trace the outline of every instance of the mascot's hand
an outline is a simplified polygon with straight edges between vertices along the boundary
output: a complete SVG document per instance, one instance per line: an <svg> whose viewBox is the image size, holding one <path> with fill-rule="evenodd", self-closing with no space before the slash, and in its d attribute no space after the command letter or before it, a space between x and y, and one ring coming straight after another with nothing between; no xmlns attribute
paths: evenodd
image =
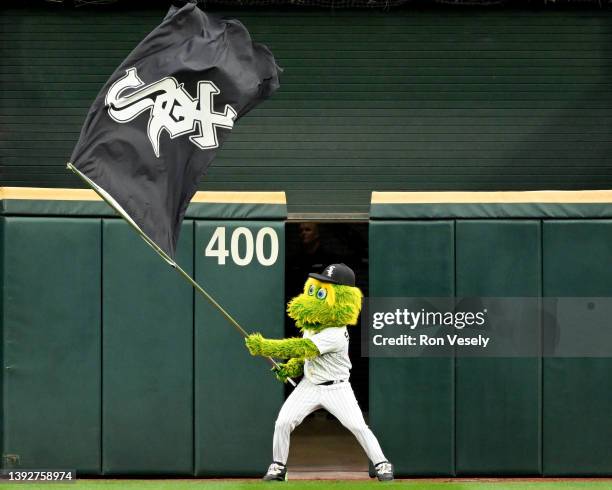
<svg viewBox="0 0 612 490"><path fill-rule="evenodd" d="M275 374L276 378L284 383L290 378L301 376L303 372L304 359L292 358L285 363L279 363L278 366L273 367L272 370Z"/></svg>
<svg viewBox="0 0 612 490"><path fill-rule="evenodd" d="M287 371L286 363L281 363L276 366L273 367L272 370L274 373L276 378L280 381L284 383L286 383L288 378L290 377L289 373Z"/></svg>
<svg viewBox="0 0 612 490"><path fill-rule="evenodd" d="M255 356L262 354L262 350L263 344L265 340L263 336L258 333L254 333L245 338L245 343L251 355Z"/></svg>

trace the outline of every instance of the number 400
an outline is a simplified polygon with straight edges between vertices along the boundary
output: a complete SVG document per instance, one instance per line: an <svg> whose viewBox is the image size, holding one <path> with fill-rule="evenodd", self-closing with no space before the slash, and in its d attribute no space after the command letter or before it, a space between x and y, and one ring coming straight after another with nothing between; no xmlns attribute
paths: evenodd
<svg viewBox="0 0 612 490"><path fill-rule="evenodd" d="M252 231L245 227L238 227L232 232L230 242L230 250L228 251L226 247L226 227L217 227L205 249L205 256L210 257L217 257L218 265L225 265L226 257L231 256L233 262L239 266L248 266L252 261L255 254L258 261L262 266L270 266L274 264L278 257L279 248L278 237L274 229L270 227L266 227L259 229L254 240ZM265 237L269 237L270 248L267 255L264 249ZM241 242L245 243L244 252L244 256L240 254Z"/></svg>

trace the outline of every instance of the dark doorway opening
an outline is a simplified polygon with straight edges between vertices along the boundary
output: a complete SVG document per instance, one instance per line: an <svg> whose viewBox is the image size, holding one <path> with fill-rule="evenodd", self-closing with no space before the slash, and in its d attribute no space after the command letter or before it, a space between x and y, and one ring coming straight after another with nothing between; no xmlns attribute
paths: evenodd
<svg viewBox="0 0 612 490"><path fill-rule="evenodd" d="M369 274L368 259L368 222L317 222L305 221L286 223L286 270L285 293L286 301L301 293L306 279L310 272L321 272L328 264L344 262L355 271L357 286L362 290L364 297L368 295ZM367 458L352 434L323 409L307 417L301 425L297 427L292 435L290 454L288 463L293 471L319 471L324 470L347 471L367 471ZM349 355L352 363L351 383L360 406L367 421L368 403L368 357L361 357L359 325L350 328ZM285 316L285 337L293 337L301 335L289 317ZM293 388L287 387L286 396L290 393Z"/></svg>

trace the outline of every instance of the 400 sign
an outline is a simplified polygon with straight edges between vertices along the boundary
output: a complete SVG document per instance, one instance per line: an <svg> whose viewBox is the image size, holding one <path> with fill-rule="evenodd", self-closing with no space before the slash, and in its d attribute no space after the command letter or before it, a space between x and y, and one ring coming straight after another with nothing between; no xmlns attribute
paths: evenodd
<svg viewBox="0 0 612 490"><path fill-rule="evenodd" d="M276 263L279 251L279 245L278 236L275 230L270 227L264 227L258 230L255 238L251 229L244 227L239 227L233 230L231 234L229 251L226 245L226 227L217 227L212 236L205 249L205 256L210 257L216 257L218 265L226 265L226 257L231 257L232 261L239 266L246 266L252 263L254 257L256 257L258 262L264 266L270 266Z"/></svg>

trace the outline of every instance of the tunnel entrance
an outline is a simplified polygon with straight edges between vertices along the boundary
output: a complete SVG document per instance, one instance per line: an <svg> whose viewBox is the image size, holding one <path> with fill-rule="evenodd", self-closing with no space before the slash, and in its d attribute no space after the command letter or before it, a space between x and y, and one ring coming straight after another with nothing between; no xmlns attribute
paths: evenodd
<svg viewBox="0 0 612 490"><path fill-rule="evenodd" d="M287 301L301 293L306 279L310 272L320 273L329 264L343 262L354 270L357 285L367 297L369 280L368 253L368 222L325 222L303 221L286 223L285 297ZM353 435L325 410L319 410L310 415L293 431L288 465L291 471L317 472L324 471L360 472L367 471L368 465L367 457ZM350 328L349 354L352 365L350 380L357 399L367 421L368 417L368 357L361 357L359 325ZM285 337L293 337L301 335L290 318L285 315ZM287 385L285 396L289 395L293 388Z"/></svg>

